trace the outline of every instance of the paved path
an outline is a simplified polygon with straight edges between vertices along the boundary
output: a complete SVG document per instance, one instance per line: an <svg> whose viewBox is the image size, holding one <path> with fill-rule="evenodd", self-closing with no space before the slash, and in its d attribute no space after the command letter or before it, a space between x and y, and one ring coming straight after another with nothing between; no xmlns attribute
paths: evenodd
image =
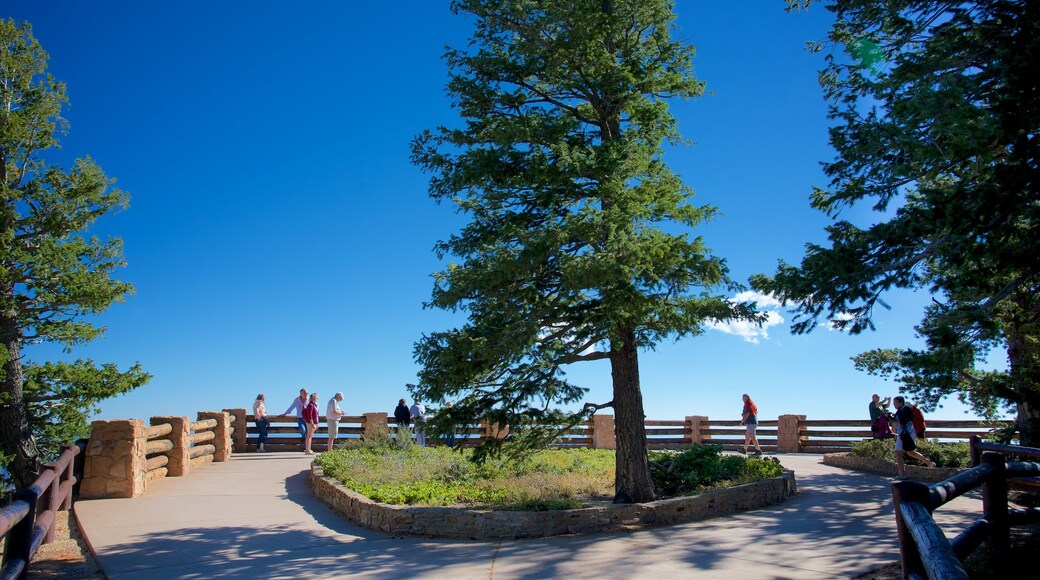
<svg viewBox="0 0 1040 580"><path fill-rule="evenodd" d="M310 458L296 452L235 456L231 462L210 464L183 478L169 478L150 483L146 496L134 499L88 500L77 502L75 512L100 564L109 578L273 578L404 577L466 579L559 578L790 578L803 579L852 577L899 559L888 478L824 466L817 455L780 455L781 463L795 471L798 493L783 504L714 520L621 533L498 542L443 540L390 536L360 528L341 518L310 494L308 483ZM969 495L940 508L937 518L951 537L981 513L981 501Z"/></svg>

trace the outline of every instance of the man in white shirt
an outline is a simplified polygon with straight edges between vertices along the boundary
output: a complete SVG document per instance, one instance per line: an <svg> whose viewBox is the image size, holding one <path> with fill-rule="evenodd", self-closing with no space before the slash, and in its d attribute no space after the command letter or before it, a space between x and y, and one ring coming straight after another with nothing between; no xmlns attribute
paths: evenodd
<svg viewBox="0 0 1040 580"><path fill-rule="evenodd" d="M416 444L420 446L425 446L426 442L424 430L424 423L426 419L425 414L426 410L423 404L416 399L410 409L410 414L414 429L416 440Z"/></svg>
<svg viewBox="0 0 1040 580"><path fill-rule="evenodd" d="M328 401L326 416L329 436L328 441L327 450L332 451L334 442L338 435L338 420L345 415L338 406L338 402L342 401L343 397L342 393L338 392Z"/></svg>

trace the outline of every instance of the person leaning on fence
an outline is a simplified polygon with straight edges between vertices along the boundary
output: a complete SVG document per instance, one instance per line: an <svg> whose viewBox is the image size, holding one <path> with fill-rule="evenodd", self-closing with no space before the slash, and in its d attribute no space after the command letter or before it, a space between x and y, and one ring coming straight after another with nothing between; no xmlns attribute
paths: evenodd
<svg viewBox="0 0 1040 580"><path fill-rule="evenodd" d="M411 415L405 399L402 398L394 411L395 420L398 427L409 427Z"/></svg>
<svg viewBox="0 0 1040 580"><path fill-rule="evenodd" d="M913 428L913 415L910 407L905 405L903 396L897 396L892 400L897 410L895 414L897 434L894 453L897 465L898 477L902 479L906 479L906 473L904 455L917 459L929 467L935 467L936 464L916 451L916 435Z"/></svg>
<svg viewBox="0 0 1040 580"><path fill-rule="evenodd" d="M309 398L308 405L304 408L302 416L306 428L306 432L304 437L305 441L305 447L304 452L309 455L313 453L311 447L313 436L317 429L319 420L318 401L318 393L312 393Z"/></svg>
<svg viewBox="0 0 1040 580"><path fill-rule="evenodd" d="M264 445L267 439L268 428L270 424L265 407L265 397L262 393L257 395L253 405L253 414L255 423L258 430L258 447L257 452L266 452Z"/></svg>
<svg viewBox="0 0 1040 580"><path fill-rule="evenodd" d="M747 394L743 394L742 398L744 405L741 416L741 424L746 426L743 453L747 455L749 444L753 442L755 449L755 455L762 455L762 453L759 442L757 438L757 417L758 411L757 406Z"/></svg>
<svg viewBox="0 0 1040 580"><path fill-rule="evenodd" d="M414 423L414 428L416 440L416 444L420 446L425 446L426 442L423 424L426 419L426 410L424 405L420 401L416 400L410 409L410 416Z"/></svg>
<svg viewBox="0 0 1040 580"><path fill-rule="evenodd" d="M338 421L345 415L338 406L338 402L343 401L343 393L337 392L329 401L327 405L326 417L328 430L328 440L327 451L332 451L335 440L338 435Z"/></svg>
<svg viewBox="0 0 1040 580"><path fill-rule="evenodd" d="M295 399L288 409L282 414L287 416L290 412L294 412L297 418L297 426L302 438L306 439L306 425L302 415L308 403L308 394L306 388L301 388L299 397Z"/></svg>

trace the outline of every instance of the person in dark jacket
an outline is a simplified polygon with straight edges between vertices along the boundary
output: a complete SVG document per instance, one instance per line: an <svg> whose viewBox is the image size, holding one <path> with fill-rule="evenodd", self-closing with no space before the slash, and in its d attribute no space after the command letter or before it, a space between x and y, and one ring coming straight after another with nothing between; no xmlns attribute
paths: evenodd
<svg viewBox="0 0 1040 580"><path fill-rule="evenodd" d="M411 416L410 411L406 403L405 399L400 399L397 407L395 408L394 415L397 425L406 427L410 427L410 420Z"/></svg>

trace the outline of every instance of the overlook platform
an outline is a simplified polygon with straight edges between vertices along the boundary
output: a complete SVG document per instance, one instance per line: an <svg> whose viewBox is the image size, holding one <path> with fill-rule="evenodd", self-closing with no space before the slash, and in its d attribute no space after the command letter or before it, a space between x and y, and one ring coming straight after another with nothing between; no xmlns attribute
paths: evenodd
<svg viewBox="0 0 1040 580"><path fill-rule="evenodd" d="M235 455L231 461L211 464L185 478L166 478L151 483L146 496L130 499L81 500L75 504L75 513L101 567L109 578L320 578L400 576L426 578L669 578L849 578L899 560L889 478L822 465L822 455L779 454L782 465L795 471L799 493L783 504L712 520L621 533L492 542L428 539L390 536L360 528L338 516L309 492L309 466L313 456L287 452ZM982 513L979 496L969 493L934 514L951 538Z"/></svg>

